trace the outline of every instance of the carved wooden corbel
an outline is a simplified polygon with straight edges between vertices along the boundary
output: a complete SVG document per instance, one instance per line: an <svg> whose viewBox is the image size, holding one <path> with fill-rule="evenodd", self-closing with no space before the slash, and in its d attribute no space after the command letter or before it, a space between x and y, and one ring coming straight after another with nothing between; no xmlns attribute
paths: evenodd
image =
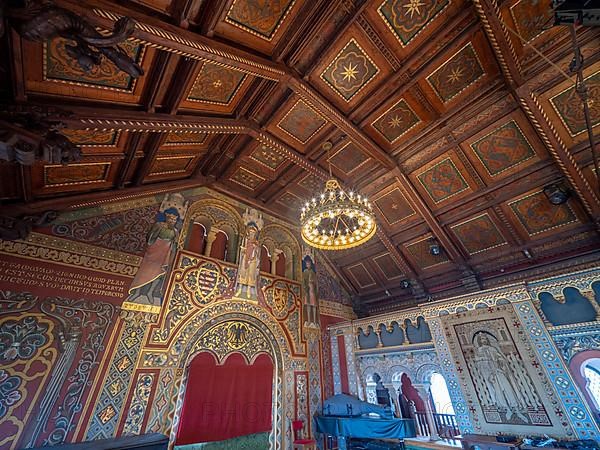
<svg viewBox="0 0 600 450"><path fill-rule="evenodd" d="M72 42L66 45L67 53L76 60L83 71L90 72L93 67L101 64L103 56L111 61L120 69L134 78L143 75L143 70L118 44L129 38L133 33L136 23L127 17L122 17L115 22L112 33L105 35L101 34L90 24L81 17L66 9L55 6L50 2L42 0L26 0L24 8L19 7L18 2L11 0L0 0L0 37L4 34L6 28L3 17L9 18L22 38L30 41L43 42L60 36Z"/></svg>

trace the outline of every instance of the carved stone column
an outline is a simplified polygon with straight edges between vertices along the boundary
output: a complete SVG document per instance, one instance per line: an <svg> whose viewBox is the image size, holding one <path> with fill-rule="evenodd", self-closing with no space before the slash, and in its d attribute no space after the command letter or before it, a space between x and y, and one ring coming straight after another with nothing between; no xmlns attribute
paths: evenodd
<svg viewBox="0 0 600 450"><path fill-rule="evenodd" d="M392 404L392 409L394 413L395 417L400 418L402 417L399 400L397 391L392 382L388 380L388 382L383 383L384 386L388 391L390 395L390 399Z"/></svg>
<svg viewBox="0 0 600 450"><path fill-rule="evenodd" d="M360 341L359 336L360 338L361 331L357 329L355 332L355 346L356 350L361 350Z"/></svg>
<svg viewBox="0 0 600 450"><path fill-rule="evenodd" d="M278 249L274 249L273 253L271 257L271 274L274 275L276 274L276 267L279 256L282 252L282 250Z"/></svg>
<svg viewBox="0 0 600 450"><path fill-rule="evenodd" d="M425 405L425 410L426 418L430 432L430 436L429 437L430 441L436 441L440 439L440 437L437 431L433 414L434 413L431 402L430 397L430 384L414 384L413 386L416 388Z"/></svg>
<svg viewBox="0 0 600 450"><path fill-rule="evenodd" d="M403 345L407 345L411 344L411 343L408 336L407 330L407 326L405 322L403 322L400 326L400 327L402 330L404 339L403 344Z"/></svg>
<svg viewBox="0 0 600 450"><path fill-rule="evenodd" d="M378 325L375 330L374 330L377 336L377 348L379 348L383 347L383 343L381 337L382 328L381 325Z"/></svg>
<svg viewBox="0 0 600 450"><path fill-rule="evenodd" d="M210 256L210 255L214 241L215 241L218 230L214 230L212 229L208 232L207 236L205 249L204 254L206 256Z"/></svg>

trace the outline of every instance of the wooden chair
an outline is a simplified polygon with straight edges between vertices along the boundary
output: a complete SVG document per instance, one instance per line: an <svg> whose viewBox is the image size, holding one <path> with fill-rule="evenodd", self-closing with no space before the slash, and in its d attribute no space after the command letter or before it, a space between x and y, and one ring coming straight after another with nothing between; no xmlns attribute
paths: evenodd
<svg viewBox="0 0 600 450"><path fill-rule="evenodd" d="M291 424L292 428L293 444L293 450L316 450L316 441L312 439L303 439L304 420L294 420Z"/></svg>

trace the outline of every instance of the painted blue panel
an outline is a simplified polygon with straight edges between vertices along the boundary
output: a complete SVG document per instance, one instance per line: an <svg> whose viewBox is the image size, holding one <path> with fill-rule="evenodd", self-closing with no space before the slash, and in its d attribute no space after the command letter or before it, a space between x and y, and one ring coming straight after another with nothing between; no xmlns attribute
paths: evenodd
<svg viewBox="0 0 600 450"><path fill-rule="evenodd" d="M417 322L417 326L415 326L408 320L406 321L407 327L406 331L408 339L410 343L418 343L431 342L432 338L430 330L428 325L425 321L423 317L418 317Z"/></svg>
<svg viewBox="0 0 600 450"><path fill-rule="evenodd" d="M376 348L378 343L377 335L376 334L371 326L368 327L369 333L367 337L364 332L360 332L358 337L359 343L361 349L367 349Z"/></svg>
<svg viewBox="0 0 600 450"><path fill-rule="evenodd" d="M546 318L554 325L564 325L592 321L596 320L596 310L587 298L585 298L576 288L568 287L564 289L565 303L558 302L553 295L547 292L543 292L538 295L541 303L541 308Z"/></svg>
<svg viewBox="0 0 600 450"><path fill-rule="evenodd" d="M385 347L401 345L404 343L404 335L403 331L397 322L392 322L392 329L388 331L387 327L382 331L381 335L381 339L384 346Z"/></svg>

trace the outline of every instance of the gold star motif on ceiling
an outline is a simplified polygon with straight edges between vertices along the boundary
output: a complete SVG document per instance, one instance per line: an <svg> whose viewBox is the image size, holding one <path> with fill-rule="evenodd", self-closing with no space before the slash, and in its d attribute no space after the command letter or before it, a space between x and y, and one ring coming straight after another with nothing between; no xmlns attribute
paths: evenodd
<svg viewBox="0 0 600 450"><path fill-rule="evenodd" d="M407 4L403 5L406 9L405 14L407 17L410 13L410 18L412 19L414 14L420 15L421 14L421 10L419 9L425 4L419 0L410 0Z"/></svg>
<svg viewBox="0 0 600 450"><path fill-rule="evenodd" d="M390 127L395 128L400 126L402 122L402 119L397 115L393 116L388 123Z"/></svg>
<svg viewBox="0 0 600 450"><path fill-rule="evenodd" d="M458 67L453 69L452 69L451 73L447 77L449 82L453 83L457 82L462 78L463 74L463 69L462 67Z"/></svg>
<svg viewBox="0 0 600 450"><path fill-rule="evenodd" d="M343 67L344 71L342 72L343 78L345 81L349 81L353 79L356 80L356 74L358 73L356 65L352 65L352 63L347 64L349 65Z"/></svg>
<svg viewBox="0 0 600 450"><path fill-rule="evenodd" d="M213 87L218 88L222 85L222 81L218 79L212 82L213 86Z"/></svg>

